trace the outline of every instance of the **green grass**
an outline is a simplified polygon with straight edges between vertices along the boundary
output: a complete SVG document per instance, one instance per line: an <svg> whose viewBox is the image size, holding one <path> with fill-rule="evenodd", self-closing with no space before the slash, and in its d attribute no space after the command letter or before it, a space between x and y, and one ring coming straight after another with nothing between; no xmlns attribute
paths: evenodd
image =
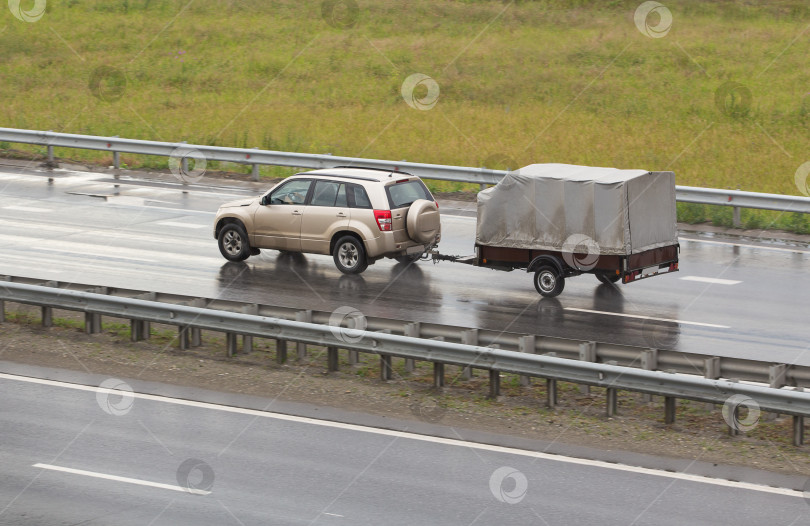
<svg viewBox="0 0 810 526"><path fill-rule="evenodd" d="M21 23L6 9L0 9L1 124L10 127L318 153L506 169L507 158L520 166L540 161L676 171L679 184L799 195L793 174L809 157L810 91L809 38L799 38L810 17L810 4L803 0L749 1L665 1L674 18L672 29L664 38L648 38L636 29L632 15L640 1L476 1L418 0L360 1L357 24L347 29L332 28L321 18L321 2L201 0L190 4L184 0L73 0L48 3L47 13L37 23ZM427 112L410 108L399 93L403 82L412 72L433 76L441 91L437 105ZM751 93L751 103L724 115L714 101L718 87L729 81L743 84ZM112 164L112 156L105 152L56 149L59 157ZM166 168L166 158L122 155L122 162L131 167ZM99 84L110 96L95 97L89 85L99 66L115 73ZM774 221L769 215L753 211L745 220L756 228ZM721 224L731 221L728 209L703 217ZM267 167L261 173L271 178L289 175L290 169ZM807 230L807 221L779 217L781 223ZM454 192L471 187L442 182L433 188ZM25 151L45 153L40 146Z"/></svg>

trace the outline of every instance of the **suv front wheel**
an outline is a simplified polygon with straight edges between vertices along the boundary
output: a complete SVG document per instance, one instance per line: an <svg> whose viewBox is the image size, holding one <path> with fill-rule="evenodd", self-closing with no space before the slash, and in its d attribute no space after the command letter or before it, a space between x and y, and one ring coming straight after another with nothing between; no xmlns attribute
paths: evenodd
<svg viewBox="0 0 810 526"><path fill-rule="evenodd" d="M333 258L336 266L343 274L358 274L364 271L368 266L364 247L362 243L356 238L352 236L343 236L335 243L333 251Z"/></svg>
<svg viewBox="0 0 810 526"><path fill-rule="evenodd" d="M234 262L243 261L251 255L251 248L250 248L247 235L244 230L239 224L231 223L224 226L219 234L218 243L221 254L227 259Z"/></svg>

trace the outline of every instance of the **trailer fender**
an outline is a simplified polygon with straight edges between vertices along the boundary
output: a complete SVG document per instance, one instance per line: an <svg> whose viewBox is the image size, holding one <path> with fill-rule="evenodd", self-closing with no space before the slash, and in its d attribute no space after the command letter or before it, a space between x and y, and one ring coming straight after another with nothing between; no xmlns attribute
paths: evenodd
<svg viewBox="0 0 810 526"><path fill-rule="evenodd" d="M527 268L527 272L535 272L539 268L545 264L550 264L556 268L560 275L563 276L563 266L557 257L550 255L542 255L534 258L530 263Z"/></svg>

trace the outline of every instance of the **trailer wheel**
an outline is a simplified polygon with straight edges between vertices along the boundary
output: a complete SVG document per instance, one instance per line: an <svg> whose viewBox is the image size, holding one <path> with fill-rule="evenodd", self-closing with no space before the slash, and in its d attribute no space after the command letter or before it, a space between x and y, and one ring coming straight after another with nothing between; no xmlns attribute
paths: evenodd
<svg viewBox="0 0 810 526"><path fill-rule="evenodd" d="M596 278L601 282L605 284L612 284L617 282L621 279L620 275L605 273L596 273Z"/></svg>
<svg viewBox="0 0 810 526"><path fill-rule="evenodd" d="M539 294L545 297L556 297L563 291L565 283L565 278L553 266L543 265L535 272L534 279L534 285Z"/></svg>

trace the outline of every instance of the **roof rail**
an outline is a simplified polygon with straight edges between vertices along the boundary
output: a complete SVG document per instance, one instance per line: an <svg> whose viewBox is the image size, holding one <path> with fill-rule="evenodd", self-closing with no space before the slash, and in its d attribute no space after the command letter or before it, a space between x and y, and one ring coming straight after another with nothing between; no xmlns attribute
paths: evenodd
<svg viewBox="0 0 810 526"><path fill-rule="evenodd" d="M341 165L333 167L334 168L362 169L380 171L385 172L389 172L407 175L412 175L412 174L397 169L381 168L370 167L349 165Z"/></svg>

